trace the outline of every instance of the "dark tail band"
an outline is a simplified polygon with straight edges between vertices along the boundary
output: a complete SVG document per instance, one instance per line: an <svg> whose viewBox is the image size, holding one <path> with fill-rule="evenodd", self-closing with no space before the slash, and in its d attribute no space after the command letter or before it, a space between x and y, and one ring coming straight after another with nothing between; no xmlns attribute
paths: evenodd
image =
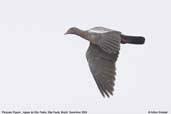
<svg viewBox="0 0 171 114"><path fill-rule="evenodd" d="M145 42L145 38L141 36L132 36L122 35L121 33L121 43L123 44L127 43L132 44L144 44Z"/></svg>

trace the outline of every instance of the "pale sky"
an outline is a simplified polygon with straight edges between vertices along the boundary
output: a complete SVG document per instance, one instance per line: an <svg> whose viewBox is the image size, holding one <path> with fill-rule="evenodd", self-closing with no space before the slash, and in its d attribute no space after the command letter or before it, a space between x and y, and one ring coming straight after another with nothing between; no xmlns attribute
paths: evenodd
<svg viewBox="0 0 171 114"><path fill-rule="evenodd" d="M123 114L127 113L136 114L148 114L148 111L170 111L171 107L170 97L171 95L170 89L171 85L170 81L171 77L170 69L171 61L170 44L171 38L170 31L171 29L170 0L87 0L83 1L79 0L28 0L1 0L0 3L0 92L0 110L42 110L73 111L86 110L90 114ZM138 46L136 45L122 45L117 63L117 74L116 76L114 96L103 99L89 70L85 55L89 43L77 36L72 35L64 36L64 32L69 28L75 26L85 30L97 26L102 26L119 31L128 35L140 35L146 38L145 45Z"/></svg>

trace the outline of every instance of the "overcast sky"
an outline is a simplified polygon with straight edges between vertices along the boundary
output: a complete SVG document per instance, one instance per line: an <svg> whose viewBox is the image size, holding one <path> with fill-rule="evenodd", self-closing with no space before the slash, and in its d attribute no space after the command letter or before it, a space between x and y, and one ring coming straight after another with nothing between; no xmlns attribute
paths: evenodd
<svg viewBox="0 0 171 114"><path fill-rule="evenodd" d="M171 63L170 42L171 37L170 32L171 29L170 0L82 0L27 0L1 0L0 3L0 110L56 110L73 111L86 110L90 114L123 114L127 113L136 114L148 114L148 111L170 111L171 107L170 97L171 95L170 88L171 86L170 81L171 77L170 68ZM64 36L64 32L73 25L85 30L97 26L102 26L116 30L128 35L140 35L146 38L145 45L138 46L136 45L122 45L119 57L117 63L117 76L116 76L114 96L108 99L102 97L90 72L88 66L85 56L89 43L77 36L72 35Z"/></svg>

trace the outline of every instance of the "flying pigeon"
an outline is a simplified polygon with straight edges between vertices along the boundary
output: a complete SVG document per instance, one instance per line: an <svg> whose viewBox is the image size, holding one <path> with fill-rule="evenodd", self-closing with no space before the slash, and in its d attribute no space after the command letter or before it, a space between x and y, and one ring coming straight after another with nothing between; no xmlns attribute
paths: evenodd
<svg viewBox="0 0 171 114"><path fill-rule="evenodd" d="M89 65L90 70L93 76L99 90L103 97L108 96L106 97L110 97L110 95L113 95L114 88L114 84L116 72L116 69L115 64L117 60L120 48L120 44L144 44L145 40L145 38L141 36L130 36L122 34L121 32L106 28L102 27L95 27L88 30L82 30L76 27L71 27L73 28L68 29L66 33L64 34L72 34L77 35L84 39L88 40L90 43L89 47L86 53L86 57Z"/></svg>

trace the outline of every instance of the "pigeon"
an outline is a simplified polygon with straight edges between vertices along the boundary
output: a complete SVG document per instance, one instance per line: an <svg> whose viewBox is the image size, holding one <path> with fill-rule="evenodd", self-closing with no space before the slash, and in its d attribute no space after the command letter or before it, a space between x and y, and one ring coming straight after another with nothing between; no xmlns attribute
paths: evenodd
<svg viewBox="0 0 171 114"><path fill-rule="evenodd" d="M131 36L125 35L123 34L119 31L114 30L103 27L97 26L99 27L95 27L88 30L82 30L76 27L73 27L69 28L65 34L72 34L77 35L86 40L90 42L88 49L86 53L86 57L89 65L90 70L93 76L99 90L103 97L109 97L113 95L114 88L115 82L114 84L116 72L116 68L115 64L117 60L119 54L120 48L120 44L144 44L145 42L145 38L141 36Z"/></svg>

